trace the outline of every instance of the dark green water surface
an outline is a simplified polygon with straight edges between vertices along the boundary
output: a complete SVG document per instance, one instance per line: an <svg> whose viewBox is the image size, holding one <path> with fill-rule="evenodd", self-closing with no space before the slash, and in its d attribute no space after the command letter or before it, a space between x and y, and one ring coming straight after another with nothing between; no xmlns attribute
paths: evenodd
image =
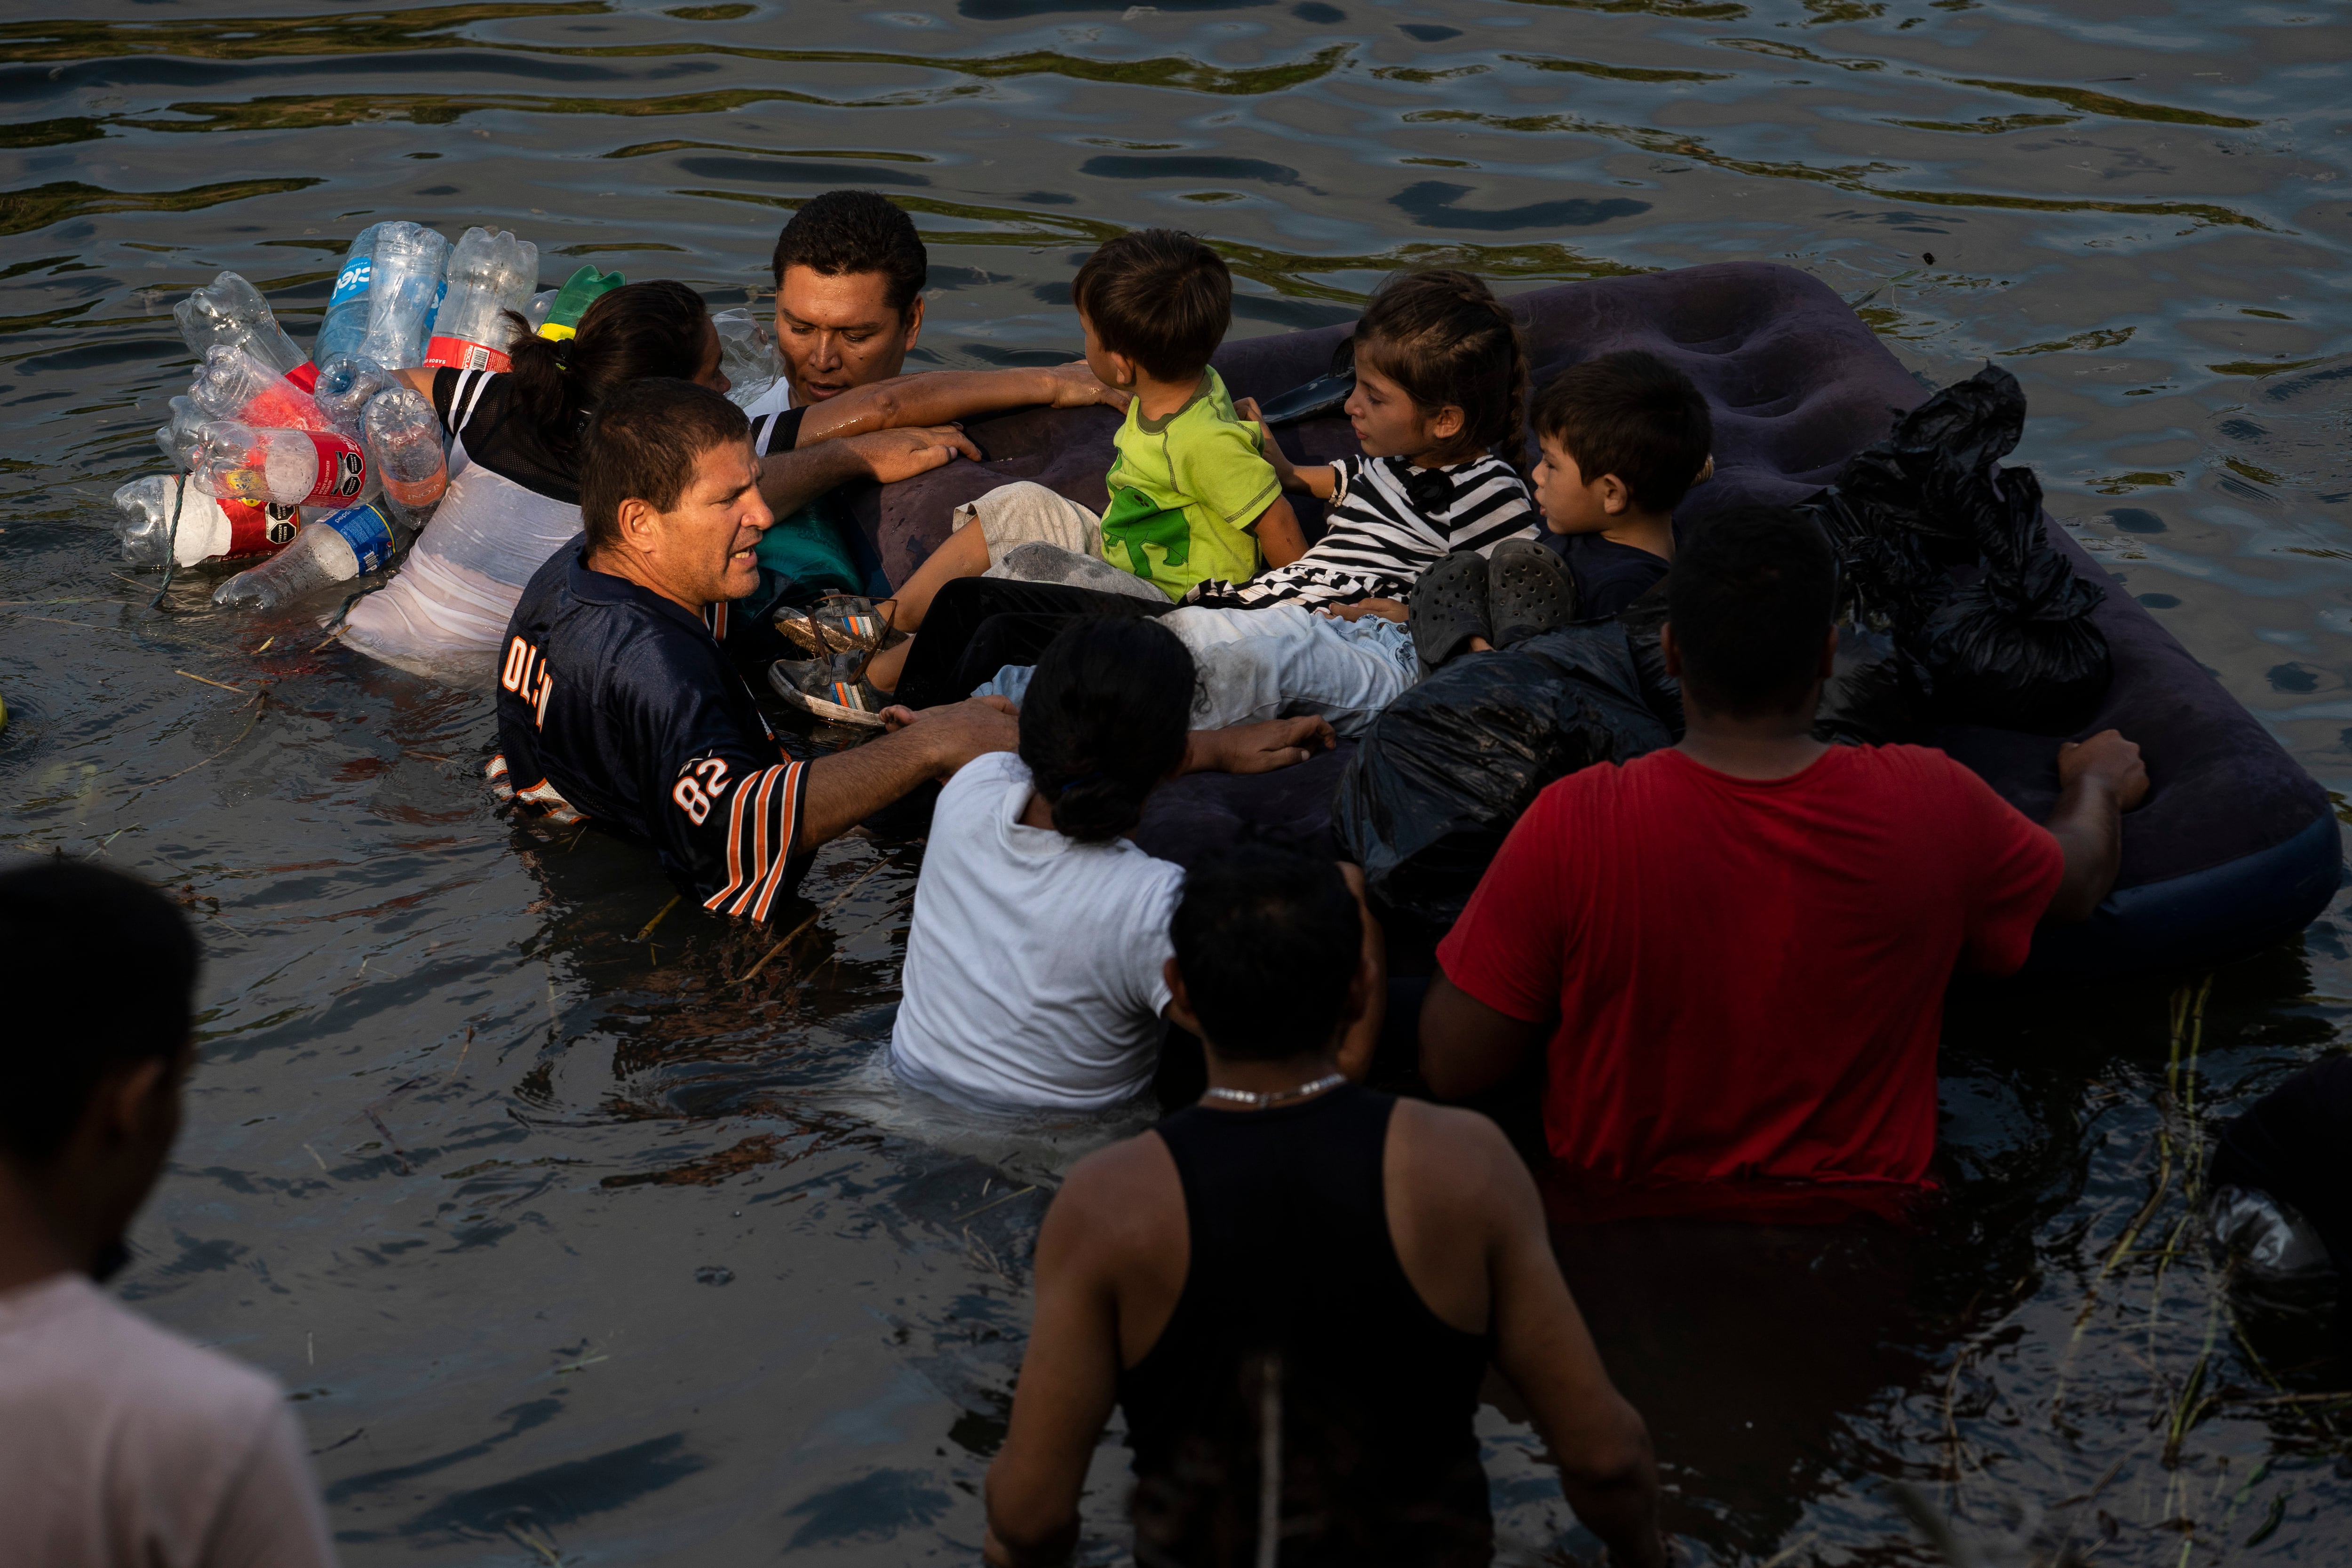
<svg viewBox="0 0 2352 1568"><path fill-rule="evenodd" d="M1940 382L1999 357L2033 399L2025 449L2059 518L2331 788L2352 780L2352 467L2344 407L2352 382L2352 30L2342 1L1980 0L1318 0L1149 5L1002 0L892 12L831 0L660 7L634 0L397 7L24 0L0 19L0 845L96 858L170 881L205 931L204 1067L178 1161L141 1227L127 1293L164 1321L268 1368L295 1391L349 1563L969 1562L1028 1318L1027 1252L1051 1184L1107 1127L974 1128L904 1103L872 1066L888 1028L917 852L853 839L827 850L786 924L815 929L753 973L777 938L677 911L644 853L508 826L475 782L493 733L489 703L320 646L315 616L215 613L200 571L169 591L115 560L106 495L159 463L147 436L188 374L168 307L225 266L253 278L307 340L350 236L383 217L509 227L539 244L551 282L585 259L757 304L776 229L794 200L836 184L882 189L914 211L933 249L926 363L972 367L1058 359L1077 342L1066 280L1087 247L1124 226L1191 226L1233 260L1242 333L1343 320L1388 268L1444 258L1517 287L1714 260L1784 260L1841 289L1906 364ZM1905 1480L2003 1563L2072 1543L2104 1564L2338 1563L2352 1559L2348 1376L2324 1292L2235 1284L2196 1240L2192 1205L2210 1124L2338 1041L2352 986L2341 906L2295 941L2216 971L2058 997L1996 991L1955 1006L1943 1064L1951 1200L1925 1230L1562 1236L1563 1253L1619 1379L1650 1416L1692 1559L1743 1564L1926 1562L1886 1484ZM1480 1415L1507 1562L1591 1555L1521 1422L1492 1406ZM1117 1444L1097 1463L1086 1560L1125 1561Z"/></svg>

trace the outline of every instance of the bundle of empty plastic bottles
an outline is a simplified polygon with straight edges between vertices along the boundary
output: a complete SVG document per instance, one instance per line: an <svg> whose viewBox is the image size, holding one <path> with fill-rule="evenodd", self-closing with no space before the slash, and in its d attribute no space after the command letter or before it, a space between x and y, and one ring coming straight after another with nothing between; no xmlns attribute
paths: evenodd
<svg viewBox="0 0 2352 1568"><path fill-rule="evenodd" d="M346 253L311 355L305 358L251 282L228 271L174 307L174 316L199 365L155 439L177 471L137 479L114 493L125 557L142 563L186 565L215 558L270 556L222 585L215 602L278 605L383 565L427 521L448 482L442 426L425 398L394 371L430 367L505 370L515 332L509 310L538 325L562 309L558 290L534 298L538 247L508 233L468 228L453 247L437 231L407 222L385 222L361 232Z"/></svg>

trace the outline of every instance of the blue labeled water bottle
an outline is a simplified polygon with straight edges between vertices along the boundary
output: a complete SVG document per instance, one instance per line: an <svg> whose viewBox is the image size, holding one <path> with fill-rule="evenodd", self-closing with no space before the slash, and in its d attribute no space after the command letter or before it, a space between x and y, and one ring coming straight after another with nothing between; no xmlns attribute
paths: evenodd
<svg viewBox="0 0 2352 1568"><path fill-rule="evenodd" d="M339 271L314 348L312 363L322 367L333 355L356 353L367 335L369 324L372 258L378 232L383 226L378 223L364 229L353 239Z"/></svg>
<svg viewBox="0 0 2352 1568"><path fill-rule="evenodd" d="M294 602L332 584L349 581L386 563L397 548L400 533L380 495L375 500L341 510L305 525L290 544L266 563L229 579L214 594L214 603L224 607L244 605L268 610Z"/></svg>

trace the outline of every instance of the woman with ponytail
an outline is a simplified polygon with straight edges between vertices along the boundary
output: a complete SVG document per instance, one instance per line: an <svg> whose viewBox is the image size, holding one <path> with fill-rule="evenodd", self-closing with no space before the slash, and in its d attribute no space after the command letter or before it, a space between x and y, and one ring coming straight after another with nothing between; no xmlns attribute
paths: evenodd
<svg viewBox="0 0 2352 1568"><path fill-rule="evenodd" d="M508 313L515 333L509 370L415 369L396 373L430 402L449 440L447 490L392 582L353 604L342 629L345 641L388 663L430 674L470 675L503 644L509 617L533 572L582 531L577 479L581 433L599 403L616 388L644 377L677 377L725 391L719 339L700 295L682 282L659 280L624 285L597 298L584 312L572 337L559 341L531 335L521 316Z"/></svg>
<svg viewBox="0 0 2352 1568"><path fill-rule="evenodd" d="M1183 880L1180 867L1154 858L1125 837L1139 824L1148 795L1184 765L1196 673L1192 658L1174 637L1149 619L1082 620L1065 630L1040 657L1021 707L1018 753L989 753L964 765L943 788L935 808L911 922L890 1059L902 1083L982 1107L1089 1110L1118 1105L1150 1088L1170 994L1161 971L1171 952L1169 918Z"/></svg>

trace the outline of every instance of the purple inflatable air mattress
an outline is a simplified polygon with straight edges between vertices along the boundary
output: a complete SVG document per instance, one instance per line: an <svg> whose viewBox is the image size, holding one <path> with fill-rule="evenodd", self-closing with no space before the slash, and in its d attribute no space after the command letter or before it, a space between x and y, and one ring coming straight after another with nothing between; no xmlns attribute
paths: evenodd
<svg viewBox="0 0 2352 1568"><path fill-rule="evenodd" d="M2341 879L2339 830L2325 792L2140 605L2112 590L2095 614L2111 648L2116 678L2087 733L2113 726L2142 744L2154 786L2147 805L2126 819L2123 868L2115 892L2091 922L2041 934L2028 973L2087 977L2155 971L2237 955L2297 931L2323 909ZM1764 264L1725 264L1556 287L1517 296L1536 382L1590 356L1622 348L1644 348L1681 366L1707 395L1715 414L1717 473L1677 509L1680 531L1739 503L1800 501L1832 481L1848 458L1885 436L1896 416L1929 395L1829 287L1796 269ZM969 425L985 457L863 496L856 511L892 582L900 582L945 538L950 508L1005 481L1032 479L1100 510L1116 416L1091 410L1028 410ZM1192 775L1159 791L1138 838L1154 853L1182 863L1242 838L1333 853L1328 808L1346 758L1339 754L1259 778ZM1952 726L1933 738L2037 821L2056 798L2053 739L1976 726ZM1214 362L1234 395L1268 398L1324 374L1347 325L1229 342ZM1357 450L1346 418L1336 414L1277 429L1294 459L1324 460ZM2055 542L2087 579L2105 584L2107 576L2045 516ZM1310 536L1320 529L1319 508L1293 498Z"/></svg>

